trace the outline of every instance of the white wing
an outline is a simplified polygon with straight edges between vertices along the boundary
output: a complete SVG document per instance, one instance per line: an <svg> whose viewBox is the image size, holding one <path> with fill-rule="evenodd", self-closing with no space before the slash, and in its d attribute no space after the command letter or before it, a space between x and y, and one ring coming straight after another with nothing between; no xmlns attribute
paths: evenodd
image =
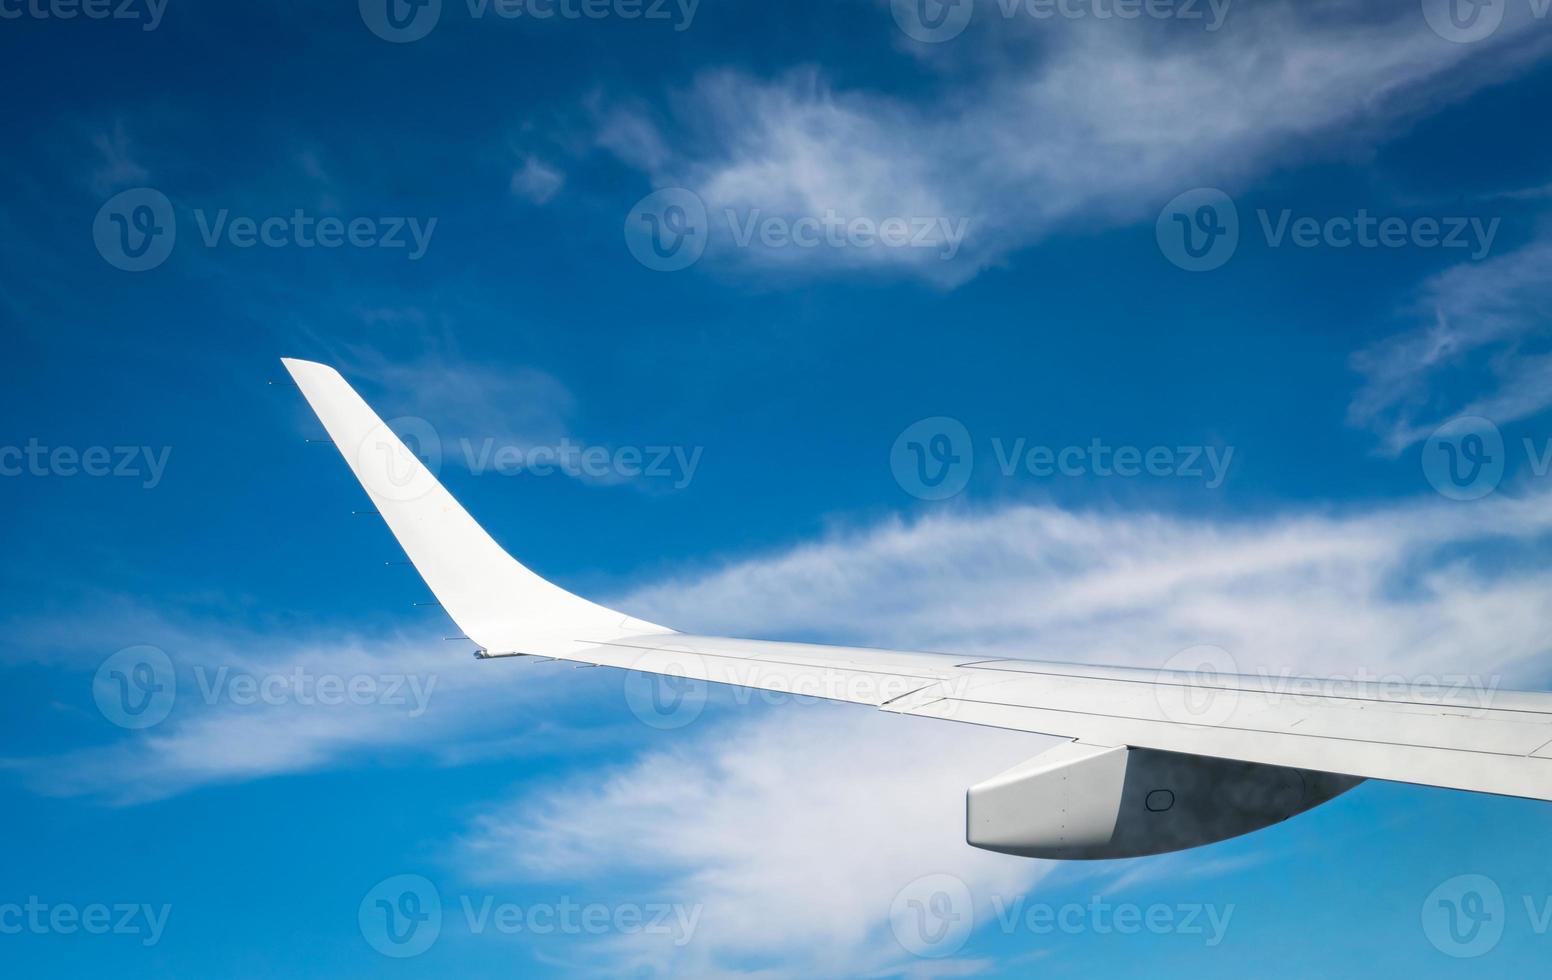
<svg viewBox="0 0 1552 980"><path fill-rule="evenodd" d="M1084 743L1084 751L1032 769L1021 768L971 790L972 842L1002 850L1063 856L1111 856L1126 827L1126 794L1150 792L1144 787L1175 778L1176 755L1253 764L1228 770L1197 763L1195 783L1245 782L1244 774L1297 773L1302 800L1268 805L1277 820L1314 805L1367 777L1552 801L1552 693L1493 692L1485 701L1448 693L1406 694L1334 681L1302 683L1293 688L1267 679L1185 671L1157 671L686 635L590 602L538 577L499 547L332 367L286 358L285 365L406 553L446 611L488 657L531 655L859 703L894 712L1066 737ZM1112 851L1066 843L999 846L976 839L977 791L987 820L1028 822L1031 803L1052 799L1051 766L1058 766L1066 793L1078 771L1093 784L1089 796L1109 796L1120 815L1088 836L1111 841ZM1105 748L1132 749L1115 778L1105 775ZM1184 847L1253 828L1236 824L1232 831L1189 841ZM998 795L1016 812L993 812ZM1221 791L1202 806L1222 809ZM1322 782L1322 773L1354 778Z"/></svg>

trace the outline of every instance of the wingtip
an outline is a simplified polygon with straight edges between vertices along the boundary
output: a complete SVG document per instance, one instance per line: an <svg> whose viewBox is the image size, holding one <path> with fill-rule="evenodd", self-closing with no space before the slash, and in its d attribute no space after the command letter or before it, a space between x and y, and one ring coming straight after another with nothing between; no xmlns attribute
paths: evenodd
<svg viewBox="0 0 1552 980"><path fill-rule="evenodd" d="M310 374L314 376L322 375L340 378L338 371L329 365L320 362L297 358L281 357L281 362L295 382L300 384L303 375Z"/></svg>

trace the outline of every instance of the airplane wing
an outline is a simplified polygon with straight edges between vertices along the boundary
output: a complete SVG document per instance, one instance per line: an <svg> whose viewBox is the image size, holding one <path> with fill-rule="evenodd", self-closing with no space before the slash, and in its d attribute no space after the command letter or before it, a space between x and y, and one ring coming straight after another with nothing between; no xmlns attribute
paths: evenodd
<svg viewBox="0 0 1552 980"><path fill-rule="evenodd" d="M1498 692L1475 698L1442 691L1409 691L1342 681L1286 681L1191 670L1150 670L689 635L593 603L537 576L500 547L333 368L312 361L282 360L388 526L441 605L487 658L534 656L869 705L882 710L1068 738L1074 741L969 789L969 843L1009 853L1068 858L1129 856L1202 844L1265 826L1321 803L1369 778L1552 801L1552 693Z"/></svg>

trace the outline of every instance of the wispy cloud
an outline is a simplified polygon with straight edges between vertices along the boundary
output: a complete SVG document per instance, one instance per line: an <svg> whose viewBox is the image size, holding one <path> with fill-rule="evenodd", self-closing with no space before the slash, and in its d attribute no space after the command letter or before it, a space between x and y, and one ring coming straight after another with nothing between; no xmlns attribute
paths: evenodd
<svg viewBox="0 0 1552 980"><path fill-rule="evenodd" d="M660 185L680 184L699 192L712 214L711 239L716 250L724 211L794 219L834 211L842 218L941 217L968 222L969 236L953 261L921 248L725 248L720 252L750 265L814 270L891 269L949 286L1080 219L1087 225L1151 220L1166 200L1191 186L1242 183L1292 158L1306 159L1332 146L1369 147L1406 119L1468 95L1540 58L1547 38L1515 20L1479 46L1449 44L1430 32L1414 3L1367 11L1357 5L1273 3L1235 10L1231 25L1218 33L1161 30L1159 24L1092 19L1049 25L998 19L995 3L979 7L991 24L952 43L917 51L954 81L935 102L837 87L815 68L762 80L737 71L709 72L678 96L667 119L627 103L601 110L598 140Z"/></svg>
<svg viewBox="0 0 1552 980"><path fill-rule="evenodd" d="M156 675L170 690L166 719L141 731L116 728L112 711L80 717L79 747L51 757L0 759L0 767L19 773L38 793L84 797L122 805L161 799L207 785L247 781L332 767L390 749L409 757L456 762L501 755L539 754L545 746L510 742L512 719L543 690L546 698L565 699L570 679L560 673L541 683L534 672L468 658L468 645L442 642L446 630L372 635L340 630L242 629L227 616L186 612L174 615L119 599L95 597L89 613L7 623L14 640L7 654L49 664L81 677L82 692L94 692L92 671L114 651L102 648L105 636L124 646L151 646L165 653L173 676Z"/></svg>
<svg viewBox="0 0 1552 980"><path fill-rule="evenodd" d="M1552 238L1543 238L1514 252L1485 262L1454 267L1426 282L1412 309L1420 324L1357 353L1352 362L1365 381L1350 405L1349 420L1380 435L1382 451L1394 456L1427 436L1436 426L1457 415L1478 415L1502 424L1534 415L1552 404L1552 356L1540 350L1552 325Z"/></svg>
<svg viewBox="0 0 1552 980"><path fill-rule="evenodd" d="M1296 668L1341 673L1360 665L1387 670L1498 669L1530 662L1552 647L1552 616L1539 599L1552 579L1552 565L1502 567L1467 554L1542 540L1552 529L1552 495L1512 498L1501 494L1468 507L1428 500L1342 514L1294 513L1255 519L1191 519L1152 513L1086 512L1031 506L894 521L652 587L618 600L652 620L703 632L821 637L876 645L1153 667L1188 645L1215 644L1232 653L1242 670Z"/></svg>
<svg viewBox="0 0 1552 980"><path fill-rule="evenodd" d="M91 142L100 155L99 165L92 173L90 180L93 190L100 194L109 194L125 187L144 182L149 176L149 171L135 159L130 138L122 120L117 120L111 130L102 131L92 135Z"/></svg>
<svg viewBox="0 0 1552 980"><path fill-rule="evenodd" d="M530 154L513 173L510 184L512 193L534 204L542 205L548 202L561 188L565 181L564 175L557 169Z"/></svg>
<svg viewBox="0 0 1552 980"><path fill-rule="evenodd" d="M855 976L898 971L912 961L886 923L894 896L921 875L948 873L967 883L985 911L992 895L1022 893L1049 866L965 847L963 791L970 785L1052 745L1054 740L1008 732L930 724L845 707L797 706L756 719L723 725L643 755L613 774L576 781L492 810L478 818L461 846L465 866L483 880L587 880L619 875L644 876L654 892L703 909L695 939L682 949L637 940L613 942L611 951L639 969L670 975L749 974Z"/></svg>

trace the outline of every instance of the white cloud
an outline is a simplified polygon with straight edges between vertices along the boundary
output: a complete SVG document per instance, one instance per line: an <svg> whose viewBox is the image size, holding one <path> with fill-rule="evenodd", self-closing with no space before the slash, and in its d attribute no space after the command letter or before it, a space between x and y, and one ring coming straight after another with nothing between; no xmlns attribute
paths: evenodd
<svg viewBox="0 0 1552 980"><path fill-rule="evenodd" d="M479 817L465 843L464 855L472 872L488 880L592 878L609 875L644 875L675 901L702 907L698 929L684 949L645 936L612 944L633 968L675 975L707 976L722 972L855 976L897 967L910 959L884 924L894 895L920 875L950 873L973 885L984 906L987 895L1021 892L1042 874L1046 866L965 847L963 793L971 782L993 775L1053 743L1039 736L929 723L840 706L794 705L753 719L714 728L639 757L618 773L576 781Z"/></svg>
<svg viewBox="0 0 1552 980"><path fill-rule="evenodd" d="M681 184L701 193L711 213L712 248L746 263L841 269L888 266L948 286L1075 221L1111 223L1151 220L1172 196L1195 185L1234 185L1333 143L1364 149L1413 115L1468 95L1539 57L1547 45L1515 20L1479 46L1451 44L1431 34L1414 3L1371 14L1354 5L1276 3L1235 10L1229 26L1217 33L1163 29L1159 23L1089 20L1048 25L997 20L996 4L983 4L977 15L994 23L922 55L949 73L944 96L925 105L857 90L838 90L817 70L799 70L769 81L730 71L707 74L675 100L676 144L698 148L674 156L640 107L602 112L599 140L660 184ZM969 222L969 237L957 258L945 262L933 248L730 248L723 211L788 218L836 211L842 218L941 217ZM977 58L959 56L978 37Z"/></svg>
<svg viewBox="0 0 1552 980"><path fill-rule="evenodd" d="M97 193L106 195L133 185L142 183L149 177L149 171L134 158L131 142L122 120L115 122L112 130L99 132L91 136L92 143L101 156L100 164L91 176L92 187Z"/></svg>
<svg viewBox="0 0 1552 980"><path fill-rule="evenodd" d="M14 641L9 656L30 650L33 659L68 669L81 677L82 692L92 691L92 670L113 652L102 640L112 636L125 646L151 645L167 654L177 679L170 711L162 722L140 731L122 731L93 706L87 715L71 714L85 745L56 756L0 759L0 766L19 773L35 790L49 795L85 796L116 804L138 803L176 795L199 787L322 769L391 749L399 757L461 761L491 754L534 755L554 747L510 742L512 725L533 729L546 719L521 720L538 698L565 700L574 686L567 672L545 676L523 663L472 660L469 645L444 642L445 629L414 634L366 635L342 631L262 632L234 627L226 616L172 618L125 601L97 597L89 614L7 623Z"/></svg>
<svg viewBox="0 0 1552 980"><path fill-rule="evenodd" d="M1467 547L1489 550L1540 539L1552 526L1552 495L1516 499L1500 494L1469 506L1438 499L1341 515L1301 514L1230 521L1031 507L932 516L911 524L896 521L640 591L619 601L649 619L701 632L825 637L874 645L1115 664L1158 665L1184 647L1205 643L1223 646L1244 669L1293 667L1339 673L1361 664L1385 670L1497 669L1536 657L1548 649L1552 615L1534 599L1552 568L1517 566L1497 572L1460 554Z"/></svg>
<svg viewBox="0 0 1552 980"><path fill-rule="evenodd" d="M1341 515L1295 514L1233 521L1017 507L980 514L950 512L911 523L895 521L640 590L614 604L681 628L738 635L807 635L881 645L1105 663L1157 665L1185 646L1213 642L1232 652L1245 672L1476 674L1483 684L1535 683L1552 664L1552 562L1506 563L1507 553L1543 554L1552 528L1552 496L1499 497L1468 505L1438 499ZM1048 741L832 706L793 706L662 736L667 745L631 760L618 770L522 796L479 817L459 847L470 872L492 879L644 877L649 891L704 905L703 925L687 951L623 938L611 950L634 968L701 975L756 970L834 975L904 970L905 958L884 922L894 893L919 875L945 871L961 878L977 898L977 921L991 921L987 897L1021 894L1043 873L1041 864L979 853L963 843L963 790L1048 745ZM1133 867L1111 892L1147 878L1147 868Z"/></svg>
<svg viewBox="0 0 1552 980"><path fill-rule="evenodd" d="M510 188L513 194L539 205L547 203L563 186L565 179L561 172L532 155L526 157L522 165L513 172L510 184Z"/></svg>
<svg viewBox="0 0 1552 980"><path fill-rule="evenodd" d="M1543 340L1552 326L1552 239L1543 238L1512 253L1477 264L1462 264L1437 275L1424 286L1414 308L1421 325L1388 338L1354 355L1353 365L1365 378L1349 408L1350 421L1381 434L1383 450L1392 455L1427 437L1434 428L1455 415L1478 415L1502 424L1534 415L1552 404L1552 355L1525 350Z"/></svg>

